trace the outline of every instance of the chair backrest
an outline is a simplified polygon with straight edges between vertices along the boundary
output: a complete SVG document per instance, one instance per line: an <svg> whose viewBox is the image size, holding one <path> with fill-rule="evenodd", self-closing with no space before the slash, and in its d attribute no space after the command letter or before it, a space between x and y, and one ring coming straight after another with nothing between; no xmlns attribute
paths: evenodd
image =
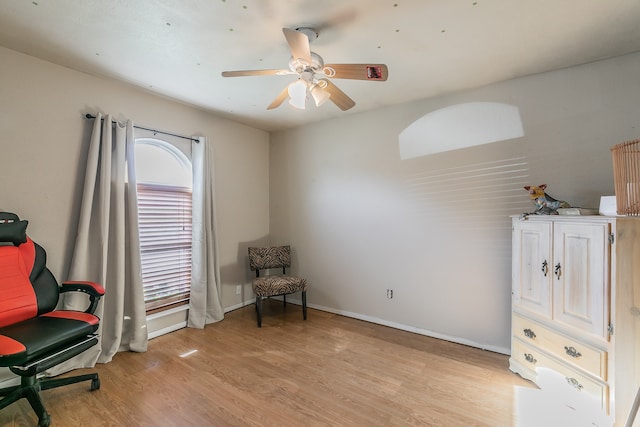
<svg viewBox="0 0 640 427"><path fill-rule="evenodd" d="M266 247L249 247L248 250L251 271L257 271L265 269L278 268L283 268L283 273L285 268L289 268L291 264L291 250L289 245L284 246Z"/></svg>
<svg viewBox="0 0 640 427"><path fill-rule="evenodd" d="M46 253L43 248L32 241L26 234L27 221L21 221L17 215L5 212L0 212L0 327L20 322L55 309L59 296L59 289L57 281L46 266Z"/></svg>

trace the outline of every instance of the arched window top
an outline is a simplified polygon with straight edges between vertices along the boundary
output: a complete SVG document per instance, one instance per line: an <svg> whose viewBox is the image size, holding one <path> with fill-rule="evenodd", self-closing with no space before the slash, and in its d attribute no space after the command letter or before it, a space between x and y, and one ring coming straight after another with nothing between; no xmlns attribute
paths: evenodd
<svg viewBox="0 0 640 427"><path fill-rule="evenodd" d="M148 183L169 185L190 188L192 187L192 166L191 162L184 153L171 144L162 140L150 138L138 138L135 145L136 167L136 180L140 183Z"/></svg>

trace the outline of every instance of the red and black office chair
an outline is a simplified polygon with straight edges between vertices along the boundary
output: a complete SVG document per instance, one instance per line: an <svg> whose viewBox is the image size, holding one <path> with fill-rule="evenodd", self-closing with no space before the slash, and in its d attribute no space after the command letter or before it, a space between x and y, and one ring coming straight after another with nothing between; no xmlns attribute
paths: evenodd
<svg viewBox="0 0 640 427"><path fill-rule="evenodd" d="M0 389L0 410L22 398L26 398L39 418L39 426L50 426L50 419L38 391L91 380L91 391L100 388L99 376L95 373L71 377L55 378L39 378L42 372L83 352L99 342L96 334L100 319L93 314L104 291L103 286L90 282L65 282L60 286L46 266L46 254L43 248L32 241L26 234L27 221L21 221L17 215L0 211L0 366L7 367L15 374L21 377L20 385ZM75 291L87 294L87 311L56 310L60 293Z"/></svg>

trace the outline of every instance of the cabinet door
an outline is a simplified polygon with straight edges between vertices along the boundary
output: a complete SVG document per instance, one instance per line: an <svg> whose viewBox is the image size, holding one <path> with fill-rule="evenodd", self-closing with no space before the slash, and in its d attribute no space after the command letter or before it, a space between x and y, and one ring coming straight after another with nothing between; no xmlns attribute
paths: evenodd
<svg viewBox="0 0 640 427"><path fill-rule="evenodd" d="M553 311L555 320L606 339L606 332L609 319L609 283L607 279L609 266L609 246L607 242L609 224L585 224L557 222L554 227L553 296Z"/></svg>
<svg viewBox="0 0 640 427"><path fill-rule="evenodd" d="M513 224L513 256L512 260L513 298L514 306L535 312L546 317L551 317L551 295L550 288L553 275L551 253L551 238L552 226L551 222L530 221L514 219Z"/></svg>

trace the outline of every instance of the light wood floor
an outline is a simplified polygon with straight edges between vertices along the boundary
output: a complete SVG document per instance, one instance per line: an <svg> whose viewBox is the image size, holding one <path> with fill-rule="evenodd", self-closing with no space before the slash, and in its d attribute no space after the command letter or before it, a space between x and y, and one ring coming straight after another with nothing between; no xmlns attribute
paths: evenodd
<svg viewBox="0 0 640 427"><path fill-rule="evenodd" d="M152 340L146 353L119 353L111 363L95 366L101 378L101 389L90 393L89 382L41 392L54 426L410 426L513 426L516 389L530 384L508 370L508 356L502 355L311 309L307 321L303 321L300 306L289 305L285 313L279 300L266 303L262 329L256 327L253 305L227 314L224 321L207 326L204 330L184 329ZM0 426L35 426L38 420L23 399L0 412Z"/></svg>

